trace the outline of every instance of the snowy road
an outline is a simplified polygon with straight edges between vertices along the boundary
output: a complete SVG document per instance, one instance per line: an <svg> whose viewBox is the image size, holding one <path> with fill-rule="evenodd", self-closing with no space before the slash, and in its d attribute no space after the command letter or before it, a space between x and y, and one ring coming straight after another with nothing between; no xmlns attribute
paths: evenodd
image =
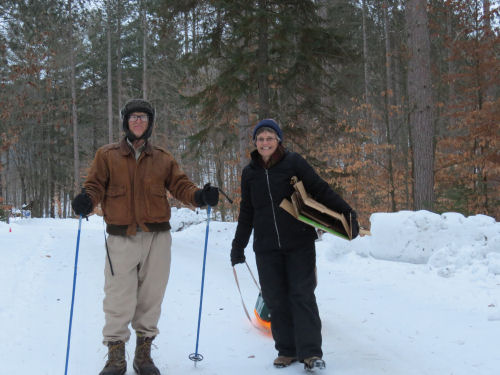
<svg viewBox="0 0 500 375"><path fill-rule="evenodd" d="M500 373L500 358L498 347L500 320L491 317L500 302L500 276L477 276L472 272L460 272L448 278L441 277L426 265L385 261L338 251L337 239L326 235L318 245L318 280L317 299L323 323L323 349L327 367L321 374L352 375L402 374L407 375L495 375ZM154 359L163 374L174 375L198 374L207 375L304 374L301 363L279 371L271 366L275 353L272 340L251 326L243 313L229 260L229 249L235 227L234 223L211 222L199 350L206 358L195 366L187 357L195 348L205 224L198 224L174 234L171 278L167 289L160 326L161 333L155 341ZM64 367L78 220L33 219L16 221L10 225L0 224L0 254L2 261L0 281L3 302L0 306L2 374L64 374ZM105 361L106 349L101 343L104 251L102 219L92 217L82 228L69 374L76 375L98 374ZM247 305L252 308L258 293L244 266L237 266ZM129 366L128 375L134 374L132 367L134 345L127 344ZM253 253L247 248L247 261L255 271Z"/></svg>

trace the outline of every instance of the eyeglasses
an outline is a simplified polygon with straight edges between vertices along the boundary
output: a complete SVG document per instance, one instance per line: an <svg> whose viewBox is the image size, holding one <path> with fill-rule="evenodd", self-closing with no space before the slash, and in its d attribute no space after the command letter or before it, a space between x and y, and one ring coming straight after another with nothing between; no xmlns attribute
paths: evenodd
<svg viewBox="0 0 500 375"><path fill-rule="evenodd" d="M139 121L137 120L143 121L143 122L148 120L148 115L132 115L129 117L129 121L134 122Z"/></svg>
<svg viewBox="0 0 500 375"><path fill-rule="evenodd" d="M256 142L258 143L262 143L266 142L271 143L269 142L277 141L277 138L273 137L269 137L265 138L259 137L260 138L256 138Z"/></svg>

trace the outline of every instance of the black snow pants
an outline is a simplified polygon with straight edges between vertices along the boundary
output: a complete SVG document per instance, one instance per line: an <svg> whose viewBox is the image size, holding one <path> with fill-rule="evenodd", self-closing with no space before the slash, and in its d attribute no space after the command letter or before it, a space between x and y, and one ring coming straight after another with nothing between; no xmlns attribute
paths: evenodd
<svg viewBox="0 0 500 375"><path fill-rule="evenodd" d="M322 349L321 322L314 292L316 285L316 255L314 241L309 247L294 249L282 249L256 253L256 260L263 298L271 313L271 329L278 355L297 357L299 361L312 356L322 357Z"/></svg>

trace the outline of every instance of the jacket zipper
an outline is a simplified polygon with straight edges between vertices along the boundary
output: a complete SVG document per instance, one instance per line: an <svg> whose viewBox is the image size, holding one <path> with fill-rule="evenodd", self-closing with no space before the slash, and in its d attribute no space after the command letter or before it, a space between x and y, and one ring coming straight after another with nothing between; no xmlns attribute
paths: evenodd
<svg viewBox="0 0 500 375"><path fill-rule="evenodd" d="M273 219L277 236L278 244L279 248L281 248L281 245L279 233L277 224L275 211L274 206L273 198L272 197L269 179L268 169L265 169L267 183L268 189L269 194L271 202L271 206L273 215Z"/></svg>

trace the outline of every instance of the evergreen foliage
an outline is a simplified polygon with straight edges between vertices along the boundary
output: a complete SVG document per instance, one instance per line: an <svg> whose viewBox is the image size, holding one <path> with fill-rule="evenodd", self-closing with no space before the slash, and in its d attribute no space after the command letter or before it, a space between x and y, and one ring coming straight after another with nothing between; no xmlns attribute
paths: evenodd
<svg viewBox="0 0 500 375"><path fill-rule="evenodd" d="M82 180L97 148L108 142L108 124L112 123L111 136L114 142L121 138L120 106L131 97L144 97L154 103L158 114L152 141L173 153L190 177L200 185L211 181L237 200L233 206L223 200L217 209L224 219L234 219L238 211L239 178L252 146L249 133L259 119L272 116L284 129L285 146L304 155L344 198L356 208L365 227L370 212L414 209L416 185L414 163L423 157L417 155L411 131L416 129L408 79L412 46L407 38L408 21L405 16L408 3L397 0L258 0L254 1L230 0L99 0L49 0L42 2L3 0L0 5L0 191L2 203L18 207L33 200L33 216L63 217L71 214L70 201L74 193L75 172ZM499 115L498 2L489 0L426 1L431 45L430 56L433 113L432 130L435 165L429 176L433 178L434 210L486 214L499 218L500 196ZM73 133L71 78L74 67L77 135ZM75 169L73 143L78 142L79 169ZM109 120L108 102L113 110Z"/></svg>

